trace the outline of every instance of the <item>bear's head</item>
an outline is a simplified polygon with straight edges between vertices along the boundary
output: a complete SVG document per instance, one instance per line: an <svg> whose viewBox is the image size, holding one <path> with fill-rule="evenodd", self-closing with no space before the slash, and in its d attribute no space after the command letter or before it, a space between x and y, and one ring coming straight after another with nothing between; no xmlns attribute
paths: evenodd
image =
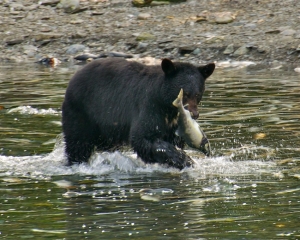
<svg viewBox="0 0 300 240"><path fill-rule="evenodd" d="M199 117L198 107L197 107L202 98L203 94L205 90L205 81L213 72L215 68L215 64L211 63L204 66L197 67L191 64L187 63L173 62L168 59L163 59L161 65L163 71L165 76L163 87L165 101L172 106L172 102L176 99L181 88L183 89L183 105L186 105L186 108L190 111L193 118L196 119Z"/></svg>

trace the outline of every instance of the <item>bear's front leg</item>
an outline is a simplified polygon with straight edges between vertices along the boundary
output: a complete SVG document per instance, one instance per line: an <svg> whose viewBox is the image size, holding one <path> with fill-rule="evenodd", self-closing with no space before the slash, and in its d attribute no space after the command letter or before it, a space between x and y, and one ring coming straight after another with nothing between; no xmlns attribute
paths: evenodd
<svg viewBox="0 0 300 240"><path fill-rule="evenodd" d="M193 163L192 159L182 150L178 150L175 146L167 142L166 142L159 139L157 141L156 139L152 145L152 149L151 150L153 159L157 162L162 164L166 163L170 166L175 167L181 170L186 167L190 167L194 164Z"/></svg>
<svg viewBox="0 0 300 240"><path fill-rule="evenodd" d="M193 165L193 161L183 150L179 150L175 148L176 141L175 128L171 128L166 122L165 117L161 112L155 113L153 111L149 113L149 109L153 109L153 106L149 106L148 108L144 108L144 112L141 112L139 117L135 119L131 126L130 133L130 143L134 150L143 161L147 163L155 163L166 164L172 167L175 167L181 170L186 167L189 167Z"/></svg>
<svg viewBox="0 0 300 240"><path fill-rule="evenodd" d="M172 143L162 140L162 131L163 127L152 127L147 124L149 126L142 126L144 122L140 121L136 126L136 127L131 129L130 140L132 146L134 150L143 161L147 163L154 163L167 164L172 167L175 167L181 170L183 168L192 166L193 160L182 150L178 150Z"/></svg>

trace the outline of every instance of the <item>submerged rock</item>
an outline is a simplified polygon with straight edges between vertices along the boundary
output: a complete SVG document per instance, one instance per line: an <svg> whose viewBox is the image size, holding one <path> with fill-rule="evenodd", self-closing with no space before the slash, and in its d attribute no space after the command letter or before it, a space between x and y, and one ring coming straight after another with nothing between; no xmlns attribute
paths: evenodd
<svg viewBox="0 0 300 240"><path fill-rule="evenodd" d="M69 46L66 51L67 54L75 54L82 51L86 49L86 46L81 44L74 44L70 46Z"/></svg>

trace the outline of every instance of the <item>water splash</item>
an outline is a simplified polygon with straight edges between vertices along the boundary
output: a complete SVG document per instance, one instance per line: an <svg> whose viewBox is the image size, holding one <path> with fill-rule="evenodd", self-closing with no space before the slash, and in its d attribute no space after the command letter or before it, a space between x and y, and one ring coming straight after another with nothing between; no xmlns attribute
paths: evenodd
<svg viewBox="0 0 300 240"><path fill-rule="evenodd" d="M164 173L174 173L178 174L185 173L194 178L205 178L212 175L226 176L252 174L256 175L272 171L276 166L275 162L259 160L252 160L240 161L232 160L230 156L226 156L207 158L195 155L195 151L187 151L194 161L194 168L187 168L180 172L179 170L158 164L146 164L138 158L136 154L132 152L115 152L111 153L105 152L98 152L93 155L89 163L84 163L71 166L66 166L66 158L64 152L64 143L60 134L56 141L55 147L51 153L43 155L27 156L17 157L19 156L0 156L0 176L21 176L35 178L48 178L52 176L77 174L80 175L101 175L119 172L120 173L134 174L138 173L142 174L159 172Z"/></svg>

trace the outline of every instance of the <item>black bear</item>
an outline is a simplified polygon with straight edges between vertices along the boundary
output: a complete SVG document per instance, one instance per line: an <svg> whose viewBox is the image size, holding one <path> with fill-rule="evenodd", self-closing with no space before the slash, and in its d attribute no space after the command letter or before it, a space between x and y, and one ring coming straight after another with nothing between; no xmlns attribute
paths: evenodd
<svg viewBox="0 0 300 240"><path fill-rule="evenodd" d="M66 147L66 153L69 164L87 162L94 150L110 151L115 150L124 145L131 145L133 149L144 162L165 164L181 169L192 164L192 160L183 152L184 141L175 134L177 127L178 109L172 105L182 87L184 94L183 102L191 113L194 119L199 116L197 106L203 95L205 88L205 81L213 72L216 66L212 63L198 67L188 63L174 62L168 59L163 59L160 66L147 66L140 63L117 58L107 58L93 61L85 66L75 74L69 83L62 107L62 124Z"/></svg>

